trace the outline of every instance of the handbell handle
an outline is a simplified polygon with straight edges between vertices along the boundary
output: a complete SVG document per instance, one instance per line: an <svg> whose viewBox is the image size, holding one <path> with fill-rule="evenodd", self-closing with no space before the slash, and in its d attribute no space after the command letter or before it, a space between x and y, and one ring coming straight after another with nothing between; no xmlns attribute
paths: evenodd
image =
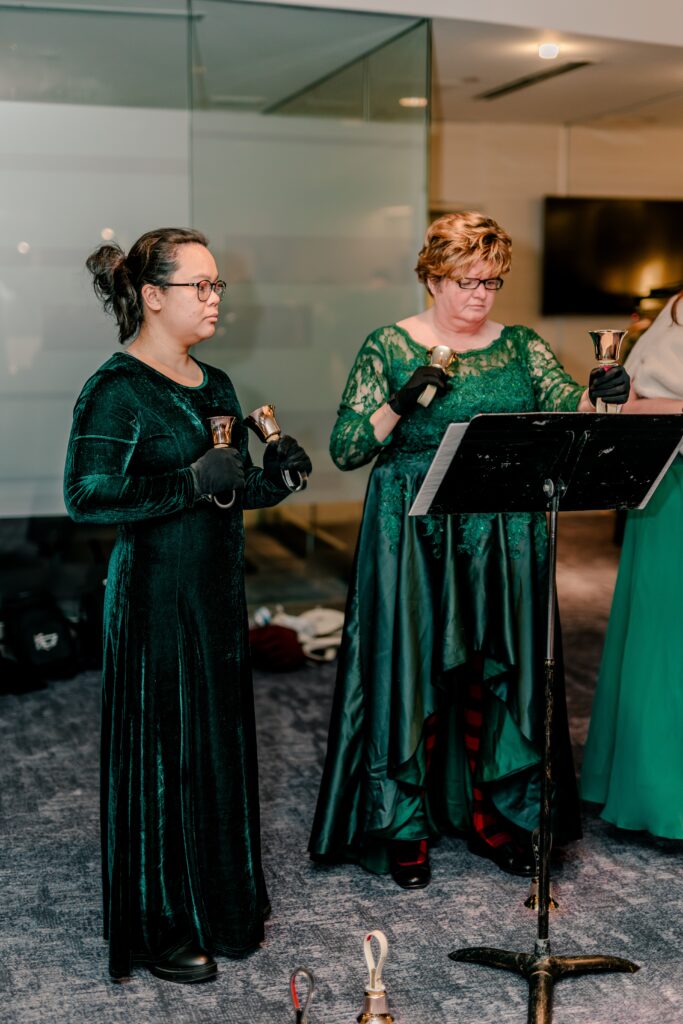
<svg viewBox="0 0 683 1024"><path fill-rule="evenodd" d="M302 471L291 471L287 469L282 469L282 474L284 482L288 489L292 492L299 492L306 489L308 477L306 473ZM292 473L298 478L298 482L296 482Z"/></svg>
<svg viewBox="0 0 683 1024"><path fill-rule="evenodd" d="M369 975L369 980L368 991L375 992L385 991L382 982L382 972L384 964L386 960L388 949L388 943L386 937L382 931L378 930L374 930L366 935L364 942L364 953ZM372 946L372 939L377 939L379 947L379 957L377 963L375 961Z"/></svg>
<svg viewBox="0 0 683 1024"><path fill-rule="evenodd" d="M290 979L290 992L295 1012L295 1024L307 1024L307 1010L312 1000L315 989L315 979L313 974L305 968L300 967L293 972ZM305 999L302 1004L297 985L297 980L301 977L306 979L308 986Z"/></svg>

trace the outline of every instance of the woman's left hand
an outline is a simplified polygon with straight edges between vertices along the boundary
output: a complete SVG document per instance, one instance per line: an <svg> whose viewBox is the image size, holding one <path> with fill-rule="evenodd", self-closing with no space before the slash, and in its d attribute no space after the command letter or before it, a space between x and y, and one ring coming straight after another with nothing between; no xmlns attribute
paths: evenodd
<svg viewBox="0 0 683 1024"><path fill-rule="evenodd" d="M266 478L274 483L282 484L282 471L286 470L300 474L310 475L312 471L312 463L304 448L292 437L288 435L283 435L278 442L272 442L266 445L263 461L263 468Z"/></svg>

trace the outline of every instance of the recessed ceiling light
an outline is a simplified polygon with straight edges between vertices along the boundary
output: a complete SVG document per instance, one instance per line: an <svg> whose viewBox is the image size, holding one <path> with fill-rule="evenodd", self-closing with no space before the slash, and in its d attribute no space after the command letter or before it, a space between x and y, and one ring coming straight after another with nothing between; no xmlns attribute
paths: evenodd
<svg viewBox="0 0 683 1024"><path fill-rule="evenodd" d="M428 106L428 100L426 97L410 96L399 98L399 106L410 108L424 108Z"/></svg>
<svg viewBox="0 0 683 1024"><path fill-rule="evenodd" d="M26 241L22 241L17 244L17 249L20 254L25 255L29 253L31 248L30 244Z"/></svg>
<svg viewBox="0 0 683 1024"><path fill-rule="evenodd" d="M560 49L559 45L552 43L541 43L538 48L538 54L541 59L555 59L559 55Z"/></svg>
<svg viewBox="0 0 683 1024"><path fill-rule="evenodd" d="M115 234L114 230L110 228L106 227L101 230L100 234L102 239L106 241L112 240L114 238Z"/></svg>

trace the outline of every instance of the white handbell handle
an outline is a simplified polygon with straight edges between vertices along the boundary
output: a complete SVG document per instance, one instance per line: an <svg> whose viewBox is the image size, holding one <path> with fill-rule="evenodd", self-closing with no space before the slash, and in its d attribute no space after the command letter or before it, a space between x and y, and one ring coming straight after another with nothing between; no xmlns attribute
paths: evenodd
<svg viewBox="0 0 683 1024"><path fill-rule="evenodd" d="M418 398L418 404L426 408L429 406L436 394L437 388L433 385L427 385Z"/></svg>
<svg viewBox="0 0 683 1024"><path fill-rule="evenodd" d="M596 412L606 414L617 414L622 412L622 405L613 403L606 403L603 399L599 398L596 401Z"/></svg>
<svg viewBox="0 0 683 1024"><path fill-rule="evenodd" d="M364 952L369 974L369 984L367 992L384 992L384 987L382 981L382 970L387 956L388 948L388 943L386 937L382 931L375 930L366 935L364 942ZM372 949L372 939L374 938L378 940L380 956L376 965Z"/></svg>
<svg viewBox="0 0 683 1024"><path fill-rule="evenodd" d="M231 500L227 503L220 502L214 494L213 499L214 503L221 509L229 509L234 505L236 497L236 493L233 489Z"/></svg>
<svg viewBox="0 0 683 1024"><path fill-rule="evenodd" d="M296 485L292 476L289 470L285 469L281 470L285 484L291 492L298 492L304 490L307 485L307 473L300 471L294 471L300 480Z"/></svg>

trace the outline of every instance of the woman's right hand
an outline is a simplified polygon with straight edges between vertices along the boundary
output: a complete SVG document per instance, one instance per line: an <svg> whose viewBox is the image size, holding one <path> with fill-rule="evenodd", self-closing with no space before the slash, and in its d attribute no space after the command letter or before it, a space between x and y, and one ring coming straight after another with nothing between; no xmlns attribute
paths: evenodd
<svg viewBox="0 0 683 1024"><path fill-rule="evenodd" d="M243 489L245 485L244 470L241 454L234 448L215 448L210 449L195 462L191 466L198 494L202 496L208 496L219 495Z"/></svg>
<svg viewBox="0 0 683 1024"><path fill-rule="evenodd" d="M433 365L419 367L402 387L394 394L389 397L387 403L395 414L402 416L411 411L417 406L419 397L428 385L433 385L436 390L435 398L443 397L447 393L449 386L449 379L443 368Z"/></svg>

